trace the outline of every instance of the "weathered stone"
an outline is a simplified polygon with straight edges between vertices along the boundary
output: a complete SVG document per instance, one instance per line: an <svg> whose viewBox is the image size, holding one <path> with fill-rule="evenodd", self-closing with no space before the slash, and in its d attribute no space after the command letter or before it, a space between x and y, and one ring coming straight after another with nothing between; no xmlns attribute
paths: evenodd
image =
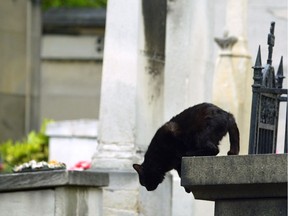
<svg viewBox="0 0 288 216"><path fill-rule="evenodd" d="M0 210L1 214L15 216L19 215L28 216L36 216L40 215L45 216L72 216L70 215L80 216L84 215L89 216L99 216L103 215L102 198L102 188L99 187L108 185L108 174L84 171L43 171L41 172L21 173L0 175Z"/></svg>
<svg viewBox="0 0 288 216"><path fill-rule="evenodd" d="M215 216L237 216L244 215L275 216L287 214L287 155L283 154L275 154L271 155L257 155L235 156L211 157L187 157L182 159L182 177L181 182L182 186L191 190L196 199L209 200L215 201Z"/></svg>
<svg viewBox="0 0 288 216"><path fill-rule="evenodd" d="M192 190L195 197L197 199L211 200L233 198L239 197L243 198L254 197L283 197L287 196L287 155L278 155L258 155L236 156L210 157L191 157L183 158L182 165L182 186L186 187Z"/></svg>
<svg viewBox="0 0 288 216"><path fill-rule="evenodd" d="M110 190L106 189L108 190L104 190L103 197L103 202L106 204L105 207L118 209L121 210L127 210L135 212L137 212L138 205L138 201L139 191L137 190Z"/></svg>
<svg viewBox="0 0 288 216"><path fill-rule="evenodd" d="M27 189L43 188L47 188L65 186L88 186L93 187L108 186L108 175L103 173L98 172L82 171L63 171L44 171L25 173L19 173L0 175L0 192L7 191L11 191Z"/></svg>
<svg viewBox="0 0 288 216"><path fill-rule="evenodd" d="M117 209L105 208L105 206L103 210L104 214L102 215L109 216L137 216L139 215L138 212L126 210Z"/></svg>
<svg viewBox="0 0 288 216"><path fill-rule="evenodd" d="M10 193L8 192L0 193L0 214L4 216L16 216L20 215L25 216L50 216L54 215L54 191L50 189L44 190L33 190L28 192L26 191L21 191Z"/></svg>
<svg viewBox="0 0 288 216"><path fill-rule="evenodd" d="M257 199L249 200L251 199L241 200L224 200L216 201L215 210L215 215L224 216L257 216L255 215L264 216L286 216L287 214L287 199L283 198L278 199L278 198L274 199L269 198L265 199Z"/></svg>
<svg viewBox="0 0 288 216"><path fill-rule="evenodd" d="M127 171L123 170L121 171L117 171L109 172L109 189L112 190L138 190L139 188L139 179L137 173L133 170Z"/></svg>
<svg viewBox="0 0 288 216"><path fill-rule="evenodd" d="M142 187L139 183L138 175L133 169L127 170L105 170L109 175L109 186L103 188L103 210L105 216L123 215L128 216L141 215L145 216L156 215L160 215L171 216L172 208L172 175L167 172L165 179L158 187L155 191L147 191L145 187ZM101 172L105 172L104 168Z"/></svg>

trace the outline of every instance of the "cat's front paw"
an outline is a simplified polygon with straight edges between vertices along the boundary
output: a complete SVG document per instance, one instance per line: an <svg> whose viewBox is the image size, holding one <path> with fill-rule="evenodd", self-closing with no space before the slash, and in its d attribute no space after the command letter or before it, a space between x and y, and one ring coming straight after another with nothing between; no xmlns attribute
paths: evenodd
<svg viewBox="0 0 288 216"><path fill-rule="evenodd" d="M231 151L231 150L227 152L227 155L238 155L240 153L236 151Z"/></svg>

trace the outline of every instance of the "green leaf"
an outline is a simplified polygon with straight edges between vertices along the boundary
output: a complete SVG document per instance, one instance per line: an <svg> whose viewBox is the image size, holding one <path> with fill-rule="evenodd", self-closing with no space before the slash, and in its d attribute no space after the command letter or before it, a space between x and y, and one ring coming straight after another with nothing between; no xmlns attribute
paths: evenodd
<svg viewBox="0 0 288 216"><path fill-rule="evenodd" d="M51 120L45 119L42 124L40 132L31 131L23 140L13 142L12 140L8 140L5 142L0 144L0 156L2 160L4 167L4 172L10 171L13 166L21 164L27 162L31 160L42 161L42 160L47 161L48 159L48 136L45 135L46 126Z"/></svg>

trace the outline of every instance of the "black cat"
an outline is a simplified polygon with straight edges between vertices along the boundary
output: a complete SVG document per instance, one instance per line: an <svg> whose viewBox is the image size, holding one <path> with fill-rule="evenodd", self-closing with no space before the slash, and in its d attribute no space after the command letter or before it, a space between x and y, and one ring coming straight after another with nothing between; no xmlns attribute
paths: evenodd
<svg viewBox="0 0 288 216"><path fill-rule="evenodd" d="M155 190L159 184L163 181L166 172L175 168L181 178L181 160L183 156L211 156L216 155L220 152L218 146L220 140L229 132L230 146L230 150L228 151L228 155L237 155L239 152L239 131L233 115L212 104L206 103L202 103L189 108L174 117L158 129L152 140L144 157L144 161L141 165L137 164L133 164L133 168L138 172L140 184L145 187L149 191Z"/></svg>

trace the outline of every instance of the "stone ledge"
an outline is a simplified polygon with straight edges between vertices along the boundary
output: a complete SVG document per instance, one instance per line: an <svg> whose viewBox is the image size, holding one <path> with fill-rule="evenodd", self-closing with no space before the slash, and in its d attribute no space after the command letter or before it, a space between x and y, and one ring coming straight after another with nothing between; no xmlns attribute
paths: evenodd
<svg viewBox="0 0 288 216"><path fill-rule="evenodd" d="M22 173L6 174L0 175L0 192L13 191L26 190L44 188L51 188L63 186L75 186L82 187L80 186L93 187L98 187L107 186L109 183L109 178L108 174L98 172L86 171L73 171L59 170L57 171L43 171Z"/></svg>
<svg viewBox="0 0 288 216"><path fill-rule="evenodd" d="M287 155L283 154L275 154L271 155L254 155L236 156L202 157L184 157L182 160L182 172L181 185L191 190L196 199L211 200L229 199L250 198L262 198L283 197L287 197Z"/></svg>

